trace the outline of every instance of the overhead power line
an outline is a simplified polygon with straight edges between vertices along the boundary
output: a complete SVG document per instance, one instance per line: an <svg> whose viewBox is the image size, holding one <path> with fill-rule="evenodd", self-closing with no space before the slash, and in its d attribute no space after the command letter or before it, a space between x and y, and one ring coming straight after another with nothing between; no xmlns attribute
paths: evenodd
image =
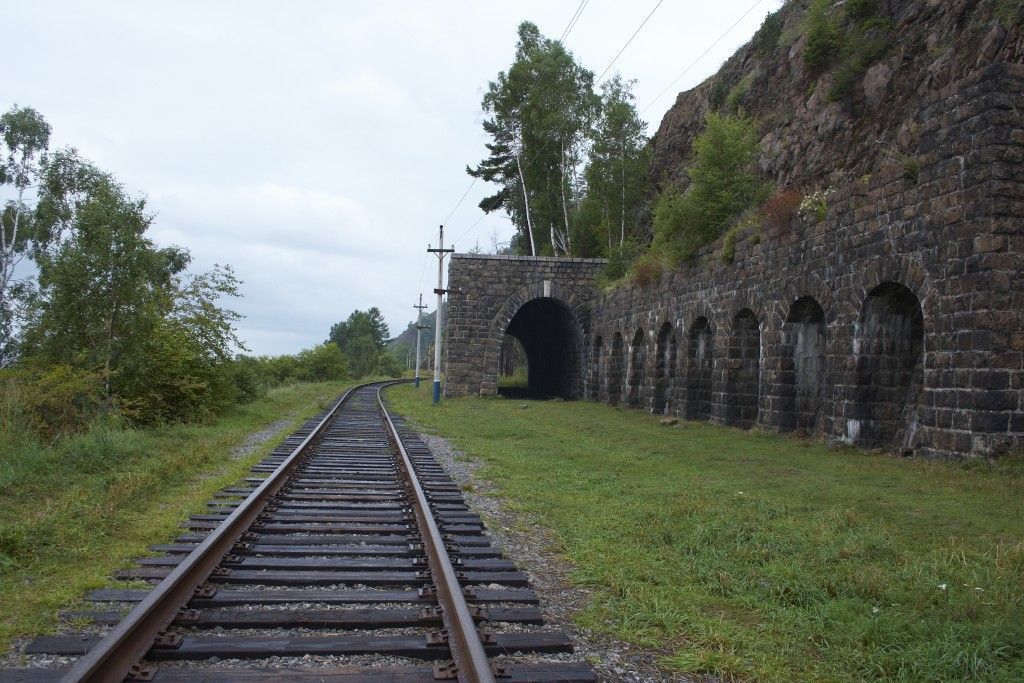
<svg viewBox="0 0 1024 683"><path fill-rule="evenodd" d="M558 41L564 43L564 42L575 26L579 19L589 0L581 0L581 1L576 11L570 19L561 36Z"/></svg>
<svg viewBox="0 0 1024 683"><path fill-rule="evenodd" d="M596 84L601 82L612 66L623 53L654 13L660 6L664 0L659 0L619 51L609 63L595 81Z"/></svg>
<svg viewBox="0 0 1024 683"><path fill-rule="evenodd" d="M716 46L758 6L764 1L758 0L747 11L690 64L677 76L652 100L640 111L640 115L645 112L667 92L687 73Z"/></svg>
<svg viewBox="0 0 1024 683"><path fill-rule="evenodd" d="M452 217L458 209L474 185L477 179L475 176L451 211L444 220L442 224L447 224Z"/></svg>

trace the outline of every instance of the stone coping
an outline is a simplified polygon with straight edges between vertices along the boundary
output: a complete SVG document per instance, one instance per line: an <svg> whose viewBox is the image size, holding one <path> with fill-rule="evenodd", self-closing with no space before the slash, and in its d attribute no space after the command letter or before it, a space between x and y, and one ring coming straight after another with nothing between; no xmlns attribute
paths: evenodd
<svg viewBox="0 0 1024 683"><path fill-rule="evenodd" d="M495 260L533 262L553 262L606 264L608 259L571 257L533 256L504 255L462 253L454 253L451 258L466 259Z"/></svg>

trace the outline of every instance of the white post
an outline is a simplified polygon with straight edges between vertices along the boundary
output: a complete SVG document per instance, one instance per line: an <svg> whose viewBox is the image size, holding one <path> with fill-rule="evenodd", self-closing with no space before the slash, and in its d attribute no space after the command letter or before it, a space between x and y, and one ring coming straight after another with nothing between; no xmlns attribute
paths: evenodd
<svg viewBox="0 0 1024 683"><path fill-rule="evenodd" d="M437 306L435 318L435 335L433 389L433 403L439 403L441 391L441 350L442 304L445 291L443 287L443 263L446 255L455 251L451 248L445 250L443 242L443 224L439 231L439 245L438 249L428 248L428 252L435 253L439 259L438 278L438 285L435 291L437 295Z"/></svg>

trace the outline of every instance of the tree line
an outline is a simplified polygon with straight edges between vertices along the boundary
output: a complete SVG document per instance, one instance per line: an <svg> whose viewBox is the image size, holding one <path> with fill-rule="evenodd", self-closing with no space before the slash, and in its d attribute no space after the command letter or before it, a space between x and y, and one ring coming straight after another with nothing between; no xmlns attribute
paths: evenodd
<svg viewBox="0 0 1024 683"><path fill-rule="evenodd" d="M317 381L380 374L395 377L402 369L383 349L388 330L377 308L353 313L348 320L331 328L329 341L291 356L251 357L236 330L239 314L223 303L240 298L242 284L229 265L216 265L205 273L191 270L192 254L180 246L159 247L148 234L153 221L144 198L131 195L122 183L69 147L50 149L51 125L33 108L14 106L0 117L0 196L4 197L0 222L0 434L35 433L49 438L80 430L96 419L114 419L137 426L206 420L234 404L252 401L277 384L294 381Z"/></svg>

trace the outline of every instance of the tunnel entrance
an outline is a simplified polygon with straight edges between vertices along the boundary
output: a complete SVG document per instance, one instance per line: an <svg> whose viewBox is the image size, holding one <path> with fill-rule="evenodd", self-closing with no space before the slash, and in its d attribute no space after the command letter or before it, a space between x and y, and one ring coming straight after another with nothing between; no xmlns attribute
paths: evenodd
<svg viewBox="0 0 1024 683"><path fill-rule="evenodd" d="M918 398L923 382L923 357L924 353L923 314L918 297L904 285L887 281L870 291L864 302L855 340L857 357L855 415L849 426L850 435L860 446L912 448L916 427L916 413Z"/></svg>
<svg viewBox="0 0 1024 683"><path fill-rule="evenodd" d="M571 310L559 300L547 297L541 297L529 301L520 307L509 323L502 346L501 358L505 356L505 349L513 342L520 344L525 356L526 370L525 386L505 392L499 384L499 393L531 396L540 398L557 397L568 399L580 398L583 384L581 367L582 345L582 332L579 324Z"/></svg>

